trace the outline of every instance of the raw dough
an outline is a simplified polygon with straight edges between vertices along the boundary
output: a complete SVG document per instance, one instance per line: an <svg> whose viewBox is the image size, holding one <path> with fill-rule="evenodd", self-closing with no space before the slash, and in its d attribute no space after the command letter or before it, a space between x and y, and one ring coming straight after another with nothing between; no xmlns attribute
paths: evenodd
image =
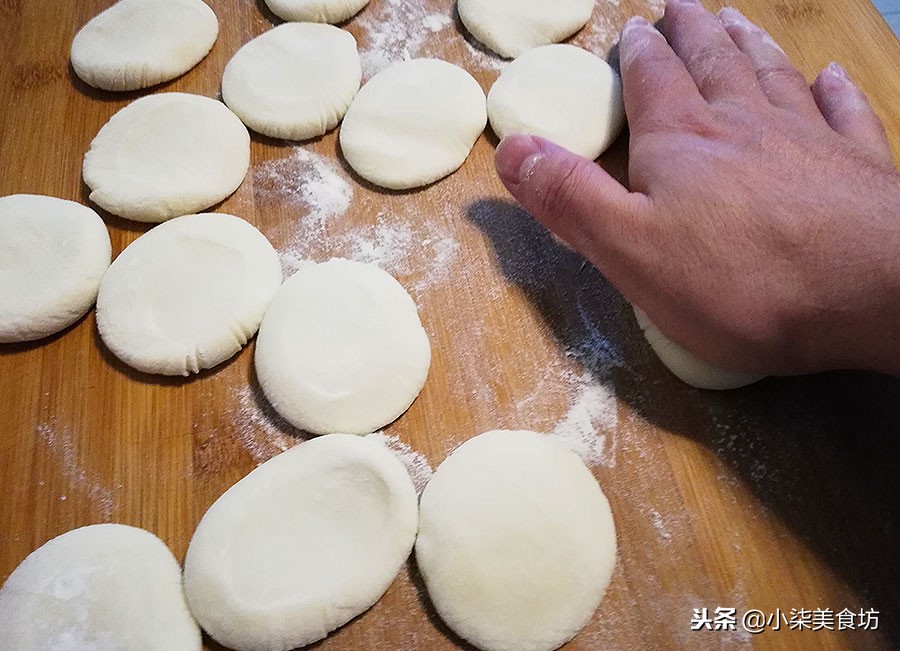
<svg viewBox="0 0 900 651"><path fill-rule="evenodd" d="M650 322L642 311L633 307L639 325L645 337L660 360L672 373L687 384L701 389L720 390L739 388L764 379L763 375L732 371L720 368L701 360L664 335Z"/></svg>
<svg viewBox="0 0 900 651"><path fill-rule="evenodd" d="M458 0L458 13L463 24L475 38L494 51L505 57L514 58L534 47L562 41L579 30L590 20L595 2L591 0Z"/></svg>
<svg viewBox="0 0 900 651"><path fill-rule="evenodd" d="M179 217L152 229L137 239L116 258L103 278L97 300L97 325L104 343L122 361L141 371L169 375L186 375L215 366L233 356L256 332L269 302L281 284L282 274L277 254L269 242L255 227L235 216L209 213Z"/></svg>
<svg viewBox="0 0 900 651"><path fill-rule="evenodd" d="M465 70L447 62L435 59L416 59L395 64L378 74L362 87L346 114L340 133L340 145L346 160L359 175L375 184L391 189L407 189L426 185L447 176L462 165L486 124L486 99L480 86Z"/></svg>
<svg viewBox="0 0 900 651"><path fill-rule="evenodd" d="M110 265L111 249L109 234L103 221L93 210L75 202L40 195L12 195L0 198L0 343L31 341L46 337L67 327L83 316L94 304L102 275Z"/></svg>
<svg viewBox="0 0 900 651"><path fill-rule="evenodd" d="M503 71L488 93L487 102L488 114L493 131L501 138L512 133L521 132L542 136L580 155L594 159L606 150L622 129L625 119L621 82L617 73L602 58L573 45L546 45L528 51L517 58Z"/></svg>
<svg viewBox="0 0 900 651"><path fill-rule="evenodd" d="M139 221L156 222L201 210L219 202L234 192L243 180L249 167L250 155L250 138L246 127L223 103L206 97L181 93L161 93L136 100L115 114L101 129L92 142L83 164L84 180L91 190L90 199L111 213Z"/></svg>
<svg viewBox="0 0 900 651"><path fill-rule="evenodd" d="M71 60L75 73L89 85L106 90L123 91L140 89L173 79L188 71L207 55L217 38L218 22L212 10L200 0L121 0L90 20L75 36L71 50Z"/></svg>
<svg viewBox="0 0 900 651"><path fill-rule="evenodd" d="M484 651L550 651L565 643L589 622L607 589L615 563L617 538L609 503L595 480L580 458L558 439L528 431L492 431L476 437L461 445L441 464L421 495L419 535L415 547L416 560L437 613L453 631Z"/></svg>
<svg viewBox="0 0 900 651"><path fill-rule="evenodd" d="M201 651L201 634L186 606L180 566L163 542L145 530L118 524L99 524L72 530L51 540L28 556L9 577L0 591L0 648L10 651L125 651Z"/></svg>
<svg viewBox="0 0 900 651"><path fill-rule="evenodd" d="M382 444L366 437L336 434L305 442L271 459L233 486L210 507L196 530L185 559L185 589L191 610L203 628L218 642L237 651L284 651L316 642L372 606L387 589L410 554L417 528L417 494L402 462Z"/></svg>
<svg viewBox="0 0 900 651"><path fill-rule="evenodd" d="M285 23L259 36L242 47L225 67L222 83L223 100L249 128L271 137L298 140L320 136L337 125L359 89L361 74L360 62L354 37L348 32L333 26L311 23Z"/></svg>
<svg viewBox="0 0 900 651"><path fill-rule="evenodd" d="M301 21L336 24L344 21L352 17L368 4L369 0L264 0L271 11L281 18L288 21Z"/></svg>
<svg viewBox="0 0 900 651"><path fill-rule="evenodd" d="M393 277L375 265L339 259L320 264L307 264L285 282L272 301L260 327L255 356L256 371L264 393L278 413L298 428L317 434L337 432L359 434L371 432L393 421L408 409L424 385L430 364L430 345L411 297Z"/></svg>

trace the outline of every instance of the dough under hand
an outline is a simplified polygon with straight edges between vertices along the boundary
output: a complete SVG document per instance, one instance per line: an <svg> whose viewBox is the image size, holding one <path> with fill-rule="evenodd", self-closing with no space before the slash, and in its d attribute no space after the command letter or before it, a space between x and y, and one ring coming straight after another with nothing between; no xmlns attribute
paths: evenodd
<svg viewBox="0 0 900 651"><path fill-rule="evenodd" d="M394 64L378 74L362 87L345 115L340 134L341 150L348 163L363 178L382 187L399 190L423 186L449 175L463 164L486 124L487 117L485 96L478 83L462 68L438 59L414 59Z"/></svg>
<svg viewBox="0 0 900 651"><path fill-rule="evenodd" d="M368 4L369 0L264 0L271 11L281 18L288 21L299 21L337 24L352 17Z"/></svg>
<svg viewBox="0 0 900 651"><path fill-rule="evenodd" d="M104 343L122 361L141 371L167 375L188 375L217 365L233 356L256 332L269 302L281 284L282 274L278 256L267 239L255 227L235 216L211 213L184 216L159 225L137 239L117 257L102 280L97 301L97 325Z"/></svg>
<svg viewBox="0 0 900 651"><path fill-rule="evenodd" d="M573 45L556 44L538 47L526 52L510 63L490 89L487 100L488 116L494 131L500 139L512 133L526 133L541 136L584 157L594 159L604 152L620 133L625 121L621 82L618 75L604 60L589 52Z"/></svg>
<svg viewBox="0 0 900 651"><path fill-rule="evenodd" d="M733 371L714 366L698 358L660 332L639 308L633 307L637 321L646 339L660 360L673 374L686 383L697 388L715 390L724 390L742 387L756 382L764 378L764 375Z"/></svg>
<svg viewBox="0 0 900 651"><path fill-rule="evenodd" d="M491 431L465 442L440 465L421 496L419 532L415 547L416 559L430 597L439 615L453 631L484 651L550 651L565 643L590 621L607 588L615 564L616 536L610 507L597 482L578 456L558 439L528 431Z"/></svg>
<svg viewBox="0 0 900 651"><path fill-rule="evenodd" d="M11 195L0 198L0 343L32 341L51 335L69 326L83 316L94 304L101 278L110 264L111 250L109 234L102 219L91 209L71 201L41 195Z"/></svg>
<svg viewBox="0 0 900 651"><path fill-rule="evenodd" d="M88 22L75 36L71 50L71 60L75 74L89 85L106 90L123 91L140 89L173 79L188 71L207 55L217 38L218 22L212 10L200 0L120 0Z"/></svg>
<svg viewBox="0 0 900 651"><path fill-rule="evenodd" d="M337 125L359 89L361 73L355 38L348 32L330 25L310 23L285 23L252 40L241 48L228 63L223 74L222 87L223 102L249 127L269 137L299 140L320 136Z"/></svg>
<svg viewBox="0 0 900 651"><path fill-rule="evenodd" d="M84 158L83 169L84 181L91 188L90 199L113 214L138 221L161 222L176 216L193 213L212 206L232 194L244 179L250 163L250 139L246 126L221 102L203 96L180 93L161 93L138 99L119 111L100 129Z"/></svg>
<svg viewBox="0 0 900 651"><path fill-rule="evenodd" d="M72 530L51 540L28 556L9 577L0 591L0 649L11 651L201 651L200 630L188 611L183 591L181 570L176 560L163 542L147 531L119 524L99 524Z"/></svg>
<svg viewBox="0 0 900 651"><path fill-rule="evenodd" d="M334 434L307 441L269 460L229 489L207 511L193 536L185 560L185 589L190 607L202 627L218 642L237 651L286 651L317 641L371 607L387 589L409 555L416 533L418 512L416 491L402 462L382 444L367 437Z"/></svg>

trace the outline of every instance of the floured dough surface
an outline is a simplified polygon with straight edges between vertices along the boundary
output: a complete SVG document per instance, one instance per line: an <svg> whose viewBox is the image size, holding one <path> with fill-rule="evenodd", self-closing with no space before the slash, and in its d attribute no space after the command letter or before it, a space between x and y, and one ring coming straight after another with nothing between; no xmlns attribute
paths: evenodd
<svg viewBox="0 0 900 651"><path fill-rule="evenodd" d="M348 32L333 26L314 23L284 23L252 40L241 48L226 66L222 82L223 101L251 129L271 137L298 140L320 136L337 125L359 89L361 74L360 62L354 37Z"/></svg>
<svg viewBox="0 0 900 651"><path fill-rule="evenodd" d="M125 91L144 88L173 79L188 71L207 55L217 38L218 22L212 10L202 0L120 0L88 22L76 35L71 48L71 61L76 74L89 85L106 90Z"/></svg>
<svg viewBox="0 0 900 651"><path fill-rule="evenodd" d="M686 383L697 388L715 390L734 389L748 385L763 379L764 375L733 371L714 366L700 359L661 333L642 311L634 307L635 315L646 339L660 360L673 374Z"/></svg>
<svg viewBox="0 0 900 651"><path fill-rule="evenodd" d="M418 512L416 491L402 462L382 444L368 437L334 434L304 442L261 465L223 494L204 515L191 541L185 560L185 589L190 607L201 626L218 642L237 651L285 651L315 642L372 606L387 589L410 554L416 533Z"/></svg>
<svg viewBox="0 0 900 651"><path fill-rule="evenodd" d="M42 195L11 195L0 198L0 343L34 341L58 332L81 318L94 304L101 278L110 264L111 250L109 234L103 221L93 210L75 202Z"/></svg>
<svg viewBox="0 0 900 651"><path fill-rule="evenodd" d="M138 99L119 111L100 129L84 158L83 169L84 180L91 190L90 199L113 214L138 221L161 222L176 216L194 213L218 203L236 190L245 177L250 162L250 139L248 131L238 118L221 102L203 96L181 93L161 93Z"/></svg>
<svg viewBox="0 0 900 651"><path fill-rule="evenodd" d="M265 0L266 4L272 12L282 19L289 21L298 21L336 24L344 21L352 17L368 4L369 0Z"/></svg>
<svg viewBox="0 0 900 651"><path fill-rule="evenodd" d="M531 49L514 60L501 74L488 93L487 103L489 120L495 133L501 138L513 133L526 133L541 136L587 158L594 159L604 152L620 133L625 121L622 87L619 76L604 60L579 47L563 44L554 44Z"/></svg>
<svg viewBox="0 0 900 651"><path fill-rule="evenodd" d="M138 238L116 258L102 280L97 301L97 325L104 343L123 362L143 372L170 375L188 375L217 365L233 356L256 332L266 308L282 281L280 262L271 244L254 226L236 216L209 213L184 216L159 225Z"/></svg>
<svg viewBox="0 0 900 651"><path fill-rule="evenodd" d="M559 439L527 431L490 431L460 445L438 468L421 496L419 532L415 547L416 559L430 597L440 617L456 633L484 651L550 651L565 643L590 621L610 581L616 558L616 534L610 506L596 481L581 459Z"/></svg>
<svg viewBox="0 0 900 651"><path fill-rule="evenodd" d="M393 421L408 409L424 385L430 364L430 343L420 321L415 303L402 286L390 275L375 265L334 258L322 264L307 264L286 281L271 303L261 325L255 353L256 371L264 393L277 412L298 428L317 434L339 432L356 434L369 433Z"/></svg>
<svg viewBox="0 0 900 651"><path fill-rule="evenodd" d="M340 146L347 161L360 176L379 186L399 190L423 186L447 176L462 165L486 124L486 99L478 83L462 68L438 59L415 59L394 64L378 74L362 87L346 114L340 132Z"/></svg>
<svg viewBox="0 0 900 651"><path fill-rule="evenodd" d="M100 651L140 650L145 651L201 651L201 638L199 628L188 611L183 591L181 570L176 560L163 542L145 530L119 524L99 524L72 530L51 540L28 556L14 571L0 590L0 648L18 651L61 651L65 650Z"/></svg>
<svg viewBox="0 0 900 651"><path fill-rule="evenodd" d="M459 0L457 4L460 19L468 31L477 39L492 50L505 57L514 58L534 47L562 41L579 30L590 20L594 6L594 0Z"/></svg>

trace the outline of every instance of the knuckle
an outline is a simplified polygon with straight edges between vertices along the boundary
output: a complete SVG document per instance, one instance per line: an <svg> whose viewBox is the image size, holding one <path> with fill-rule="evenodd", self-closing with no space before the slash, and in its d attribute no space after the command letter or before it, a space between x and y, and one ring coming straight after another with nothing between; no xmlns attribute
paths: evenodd
<svg viewBox="0 0 900 651"><path fill-rule="evenodd" d="M691 53L686 62L687 66L701 91L731 86L737 83L746 76L747 68L747 62L738 52L718 46L704 46Z"/></svg>
<svg viewBox="0 0 900 651"><path fill-rule="evenodd" d="M545 171L544 179L538 188L537 198L537 207L545 218L555 224L560 223L568 213L574 210L583 196L585 186L589 172L585 167L594 164L574 155L563 158L555 158Z"/></svg>
<svg viewBox="0 0 900 651"><path fill-rule="evenodd" d="M756 72L757 79L762 86L768 86L773 87L796 86L806 88L807 86L805 79L800 72L791 66L783 63L772 63L760 66Z"/></svg>

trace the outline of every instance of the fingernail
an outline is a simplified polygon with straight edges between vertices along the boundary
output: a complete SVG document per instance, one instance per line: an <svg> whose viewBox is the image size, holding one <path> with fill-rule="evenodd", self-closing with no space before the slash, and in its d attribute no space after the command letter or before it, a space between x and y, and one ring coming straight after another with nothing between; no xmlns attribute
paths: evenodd
<svg viewBox="0 0 900 651"><path fill-rule="evenodd" d="M516 187L528 178L539 160L544 156L544 152L537 141L531 136L524 134L512 134L501 141L495 153L495 161L498 174L503 182L508 186Z"/></svg>
<svg viewBox="0 0 900 651"><path fill-rule="evenodd" d="M844 68L835 62L831 62L826 68L826 72L827 71L834 76L843 81L849 81L850 79L848 74Z"/></svg>
<svg viewBox="0 0 900 651"><path fill-rule="evenodd" d="M667 4L695 5L699 5L701 0L667 0Z"/></svg>
<svg viewBox="0 0 900 651"><path fill-rule="evenodd" d="M745 28L753 24L737 9L732 7L725 7L718 12L718 16L722 24L726 26L744 27Z"/></svg>

